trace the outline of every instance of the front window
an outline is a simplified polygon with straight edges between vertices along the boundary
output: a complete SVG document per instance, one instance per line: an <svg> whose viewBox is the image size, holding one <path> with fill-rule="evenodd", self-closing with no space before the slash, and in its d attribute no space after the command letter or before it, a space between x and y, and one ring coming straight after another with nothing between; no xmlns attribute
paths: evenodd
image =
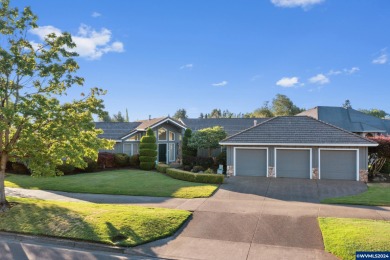
<svg viewBox="0 0 390 260"><path fill-rule="evenodd" d="M169 141L175 141L175 133L170 131L169 134Z"/></svg>
<svg viewBox="0 0 390 260"><path fill-rule="evenodd" d="M139 141L140 139L140 135L141 134L137 133L135 134L126 140L129 141Z"/></svg>
<svg viewBox="0 0 390 260"><path fill-rule="evenodd" d="M170 162L175 161L175 143L169 143L169 160Z"/></svg>
<svg viewBox="0 0 390 260"><path fill-rule="evenodd" d="M160 128L158 131L158 140L166 141L167 139L167 130L164 128Z"/></svg>

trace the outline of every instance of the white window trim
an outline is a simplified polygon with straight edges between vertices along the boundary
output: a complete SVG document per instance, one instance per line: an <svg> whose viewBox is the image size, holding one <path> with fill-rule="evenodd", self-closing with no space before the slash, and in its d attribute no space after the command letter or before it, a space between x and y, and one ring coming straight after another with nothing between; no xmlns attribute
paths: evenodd
<svg viewBox="0 0 390 260"><path fill-rule="evenodd" d="M310 175L310 179L312 179L312 148L294 148L280 147L276 148L275 146L274 151L274 162L275 178L277 177L277 150L309 150L310 152L310 158L309 167Z"/></svg>
<svg viewBox="0 0 390 260"><path fill-rule="evenodd" d="M360 162L359 161L359 149L353 148L346 148L342 149L338 148L319 148L318 151L318 178L321 179L321 150L327 150L344 151L356 151L356 181L358 181L360 180L359 171Z"/></svg>
<svg viewBox="0 0 390 260"><path fill-rule="evenodd" d="M269 161L269 154L268 156L269 148L267 147L234 147L233 152L233 161L234 169L233 176L236 176L236 150L239 149L244 150L242 149L257 150L266 150L266 177L268 177Z"/></svg>
<svg viewBox="0 0 390 260"><path fill-rule="evenodd" d="M175 132L169 131L168 140L170 141L176 141L176 136ZM169 135L173 134L173 139L171 140L170 136L171 138L171 136Z"/></svg>
<svg viewBox="0 0 390 260"><path fill-rule="evenodd" d="M243 146L292 146L307 146L322 147L326 146L341 147L375 147L379 145L377 144L331 144L327 144L321 143L323 144L318 144L312 143L314 144L308 143L291 143L287 144L283 143L227 143L221 142L218 144L225 146L236 146L234 145Z"/></svg>
<svg viewBox="0 0 390 260"><path fill-rule="evenodd" d="M163 127L161 128L160 127L157 131L158 137L157 136L158 140L159 141L168 141L168 137L169 139L168 134L169 134L167 129ZM160 134L159 133L160 129L163 129L164 129L166 134L166 138L164 139L160 139Z"/></svg>
<svg viewBox="0 0 390 260"><path fill-rule="evenodd" d="M176 158L176 152L175 154L176 150L176 144L174 143L168 143L167 149L168 149L168 161L170 162L174 162ZM170 160L170 157L171 153L169 151L170 151L169 147L170 149L170 145L173 145L173 160Z"/></svg>

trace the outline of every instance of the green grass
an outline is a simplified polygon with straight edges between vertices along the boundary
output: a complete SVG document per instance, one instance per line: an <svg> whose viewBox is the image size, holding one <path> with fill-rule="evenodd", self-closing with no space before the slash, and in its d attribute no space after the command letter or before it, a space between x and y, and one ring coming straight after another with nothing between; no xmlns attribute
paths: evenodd
<svg viewBox="0 0 390 260"><path fill-rule="evenodd" d="M46 190L60 191L80 193L108 194L163 197L190 198L209 197L217 189L218 185L187 182L171 178L158 172L154 172L138 170L117 170L115 171L108 171L93 173L87 173L67 176L53 177L33 177L22 175L8 174L5 180L6 187Z"/></svg>
<svg viewBox="0 0 390 260"><path fill-rule="evenodd" d="M367 185L369 186L367 191L357 195L334 198L323 199L322 203L337 204L353 204L358 205L381 206L390 206L390 183L372 183Z"/></svg>
<svg viewBox="0 0 390 260"><path fill-rule="evenodd" d="M128 246L133 246L152 241L172 235L187 219L191 214L189 211L158 208L150 208L138 206L108 205L102 204L71 202L59 202L30 199L12 198L7 198L14 205L7 213L0 213L0 230L5 231L66 238L73 239L97 242L113 245Z"/></svg>
<svg viewBox="0 0 390 260"><path fill-rule="evenodd" d="M369 220L363 219L335 218L319 218L319 222L325 245L325 250L337 256L342 259L355 259L355 255L356 251L390 251L389 235L390 233L390 221Z"/></svg>

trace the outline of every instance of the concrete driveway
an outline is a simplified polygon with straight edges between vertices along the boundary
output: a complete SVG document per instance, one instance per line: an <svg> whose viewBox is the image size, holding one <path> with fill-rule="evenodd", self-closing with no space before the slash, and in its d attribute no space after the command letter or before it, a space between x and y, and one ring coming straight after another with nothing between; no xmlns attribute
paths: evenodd
<svg viewBox="0 0 390 260"><path fill-rule="evenodd" d="M271 179L256 177L234 177L228 179L227 183L222 185L215 195L201 203L194 211L192 219L173 237L157 241L130 249L126 252L133 254L139 254L172 259L336 259L334 256L324 251L323 242L317 219L322 216L347 217L390 220L390 208L382 207L366 207L325 205L317 203L323 198L356 194L366 190L366 185L358 182L340 181L319 181L288 179Z"/></svg>

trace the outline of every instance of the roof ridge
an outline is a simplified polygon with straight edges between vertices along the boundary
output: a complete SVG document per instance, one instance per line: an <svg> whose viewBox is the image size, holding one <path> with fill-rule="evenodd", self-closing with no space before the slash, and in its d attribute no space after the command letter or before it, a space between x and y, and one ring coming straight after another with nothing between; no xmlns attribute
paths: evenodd
<svg viewBox="0 0 390 260"><path fill-rule="evenodd" d="M233 137L242 133L250 130L256 127L264 124L276 118L278 118L278 115L277 117L273 117L258 124L243 130L226 138L220 141L221 142L225 141L232 138Z"/></svg>

